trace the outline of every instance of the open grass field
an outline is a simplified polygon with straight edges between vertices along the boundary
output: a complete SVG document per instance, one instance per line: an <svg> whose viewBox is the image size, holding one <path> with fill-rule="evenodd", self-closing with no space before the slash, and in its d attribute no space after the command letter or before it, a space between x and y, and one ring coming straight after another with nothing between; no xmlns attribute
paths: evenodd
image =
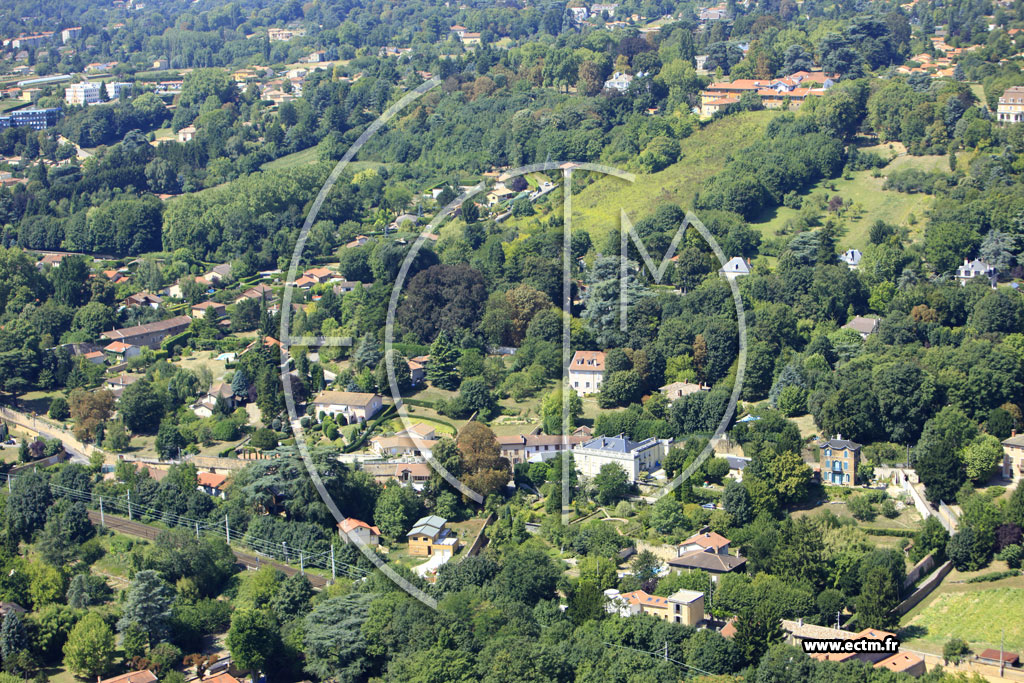
<svg viewBox="0 0 1024 683"><path fill-rule="evenodd" d="M855 248L863 249L867 246L870 227L875 221L880 220L909 228L912 235L923 228L925 215L934 201L933 196L922 194L910 194L884 190L885 174L895 170L911 167L919 168L923 170L948 169L948 159L941 155L919 157L899 156L892 160L882 171L883 175L875 178L870 171L860 171L850 174L850 179L840 178L820 181L801 196L824 194L830 197L838 195L844 199L853 201L853 206L840 218L844 228L838 242L840 249ZM799 214L798 210L785 207L778 207L767 211L751 226L761 232L765 239L779 236L788 221L796 219ZM911 225L912 216L916 225ZM883 155L884 150L876 148Z"/></svg>
<svg viewBox="0 0 1024 683"><path fill-rule="evenodd" d="M1016 577L988 583L962 584L951 583L952 573L933 593L904 617L901 624L904 630L901 636L905 647L940 653L944 643L954 636L965 640L974 652L979 652L986 648L998 648L1003 637L1006 650L1019 653L1024 647L1024 577Z"/></svg>
<svg viewBox="0 0 1024 683"><path fill-rule="evenodd" d="M285 170L291 168L318 163L319 159L316 147L311 147L279 158L265 163L261 166L261 170ZM374 168L384 166L382 162L353 160L349 165L348 168L354 171L362 170L366 168Z"/></svg>
<svg viewBox="0 0 1024 683"><path fill-rule="evenodd" d="M620 209L624 209L634 222L649 214L661 203L675 203L691 209L693 197L704 181L722 168L728 156L745 147L761 132L774 115L771 111L741 113L710 124L682 141L679 161L659 172L647 175L638 174L636 182L632 184L614 177L602 177L573 197L574 227L588 229L595 245L603 245L605 236L619 227Z"/></svg>
<svg viewBox="0 0 1024 683"><path fill-rule="evenodd" d="M19 109L28 106L29 103L18 99L8 99L0 103L0 113L5 114L11 111Z"/></svg>

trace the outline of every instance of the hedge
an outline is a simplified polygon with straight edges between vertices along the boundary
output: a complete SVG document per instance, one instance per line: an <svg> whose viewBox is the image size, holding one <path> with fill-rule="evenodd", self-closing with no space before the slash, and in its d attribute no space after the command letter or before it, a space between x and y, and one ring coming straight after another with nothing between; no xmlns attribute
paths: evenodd
<svg viewBox="0 0 1024 683"><path fill-rule="evenodd" d="M396 415L397 411L393 405L388 405L381 414L369 422L365 430L361 433L359 437L346 447L343 452L348 453L354 452L363 446L377 427L385 421L390 419Z"/></svg>
<svg viewBox="0 0 1024 683"><path fill-rule="evenodd" d="M916 535L916 531L906 528L888 528L865 526L863 528L865 533L870 536L894 536L903 539L911 539Z"/></svg>
<svg viewBox="0 0 1024 683"><path fill-rule="evenodd" d="M172 351L175 345L185 346L192 333L191 330L186 330L178 334L165 338L161 343L161 349L168 351Z"/></svg>

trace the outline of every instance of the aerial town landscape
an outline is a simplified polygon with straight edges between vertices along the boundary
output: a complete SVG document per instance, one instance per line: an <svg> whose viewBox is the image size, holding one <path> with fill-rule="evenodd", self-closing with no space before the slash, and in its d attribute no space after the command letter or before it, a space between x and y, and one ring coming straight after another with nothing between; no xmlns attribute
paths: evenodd
<svg viewBox="0 0 1024 683"><path fill-rule="evenodd" d="M288 0L3 0L0 20L0 681L93 682L583 683L1024 682L1024 4L1024 0L727 0L556 0Z"/></svg>

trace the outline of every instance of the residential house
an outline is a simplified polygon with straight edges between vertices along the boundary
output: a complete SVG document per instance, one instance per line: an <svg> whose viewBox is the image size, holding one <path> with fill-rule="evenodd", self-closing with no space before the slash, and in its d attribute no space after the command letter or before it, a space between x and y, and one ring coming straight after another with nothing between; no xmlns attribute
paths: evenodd
<svg viewBox="0 0 1024 683"><path fill-rule="evenodd" d="M607 599L606 610L627 617L639 614L649 614L662 620L694 627L704 620L704 596L702 592L682 589L667 597L654 596L640 590L621 593L616 589L609 589L604 592Z"/></svg>
<svg viewBox="0 0 1024 683"><path fill-rule="evenodd" d="M741 257L736 256L729 260L718 272L730 280L736 279L738 277L750 274L749 259L745 260Z"/></svg>
<svg viewBox="0 0 1024 683"><path fill-rule="evenodd" d="M357 235L353 240L345 244L345 248L353 248L363 246L370 239L364 235Z"/></svg>
<svg viewBox="0 0 1024 683"><path fill-rule="evenodd" d="M470 46L480 45L481 41L481 33L477 32L472 32L466 31L458 38L463 45Z"/></svg>
<svg viewBox="0 0 1024 683"><path fill-rule="evenodd" d="M570 386L581 396L598 393L604 378L605 360L605 354L601 351L576 351L569 365L568 376Z"/></svg>
<svg viewBox="0 0 1024 683"><path fill-rule="evenodd" d="M421 490L422 486L428 481L433 471L429 464L418 462L402 462L394 465L393 469L387 479L397 481L402 484L411 486L417 490Z"/></svg>
<svg viewBox="0 0 1024 683"><path fill-rule="evenodd" d="M321 267L313 268L306 270L303 274L304 277L312 279L317 284L322 284L332 279L335 275L331 270Z"/></svg>
<svg viewBox="0 0 1024 683"><path fill-rule="evenodd" d="M1019 123L1024 122L1024 86L1017 86L1008 87L999 98L997 106L997 120L1001 123Z"/></svg>
<svg viewBox="0 0 1024 683"><path fill-rule="evenodd" d="M140 292L128 296L123 303L125 307L147 306L154 309L158 308L164 302L160 296L146 292Z"/></svg>
<svg viewBox="0 0 1024 683"><path fill-rule="evenodd" d="M711 388L699 383L693 383L685 382L676 382L665 385L659 388L659 392L665 395L668 399L670 404L680 398L702 391L707 391Z"/></svg>
<svg viewBox="0 0 1024 683"><path fill-rule="evenodd" d="M707 572L713 582L717 582L721 575L736 571L742 571L745 566L746 558L738 555L731 555L727 552L721 553L715 551L713 546L701 549L691 550L669 560L667 564L671 569L679 571L685 570L689 572L696 570Z"/></svg>
<svg viewBox="0 0 1024 683"><path fill-rule="evenodd" d="M879 323L879 319L856 316L841 327L844 329L848 329L852 330L860 335L863 340L877 331Z"/></svg>
<svg viewBox="0 0 1024 683"><path fill-rule="evenodd" d="M236 399L233 388L227 383L222 382L214 385L194 403L190 407L194 414L202 418L211 417L216 409L218 398L228 411L232 411L236 406Z"/></svg>
<svg viewBox="0 0 1024 683"><path fill-rule="evenodd" d="M666 450L664 442L652 437L636 443L621 434L617 436L603 436L591 439L580 444L572 449L576 468L584 477L595 478L604 464L614 463L626 471L630 484L639 481L641 472L652 473L661 468L661 460Z"/></svg>
<svg viewBox="0 0 1024 683"><path fill-rule="evenodd" d="M725 5L717 5L719 6L705 8L700 10L698 17L701 22L714 21L728 21L730 18L730 13Z"/></svg>
<svg viewBox="0 0 1024 683"><path fill-rule="evenodd" d="M143 670L135 671L123 674L110 678L101 680L97 677L99 683L156 683L158 680L157 676L148 670Z"/></svg>
<svg viewBox="0 0 1024 683"><path fill-rule="evenodd" d="M604 88L610 90L614 90L620 92L626 92L634 79L645 76L645 72L639 71L634 75L632 75L621 72L614 72L611 78L605 81Z"/></svg>
<svg viewBox="0 0 1024 683"><path fill-rule="evenodd" d="M305 35L305 29L268 28L268 38L270 42L279 41L288 41L295 37L300 37Z"/></svg>
<svg viewBox="0 0 1024 683"><path fill-rule="evenodd" d="M60 267L61 262L66 258L73 254L59 253L44 254L41 259L37 263L37 267L41 268L45 266L56 268Z"/></svg>
<svg viewBox="0 0 1024 683"><path fill-rule="evenodd" d="M858 249L852 248L845 252L839 257L842 262L846 263L850 269L857 269L862 259L862 254Z"/></svg>
<svg viewBox="0 0 1024 683"><path fill-rule="evenodd" d="M724 456L729 465L729 471L728 476L737 480L742 482L743 472L752 459L744 456L729 454Z"/></svg>
<svg viewBox="0 0 1024 683"><path fill-rule="evenodd" d="M717 533L712 531L707 527L685 540L679 546L677 556L681 556L690 552L697 551L705 552L708 551L720 554L728 554L729 550L730 541L726 538Z"/></svg>
<svg viewBox="0 0 1024 683"><path fill-rule="evenodd" d="M319 393L311 403L315 408L317 414L324 413L336 418L340 416L346 420L346 424L361 423L373 418L383 407L382 397L378 394L327 390Z"/></svg>
<svg viewBox="0 0 1024 683"><path fill-rule="evenodd" d="M9 614L24 614L28 611L19 604L15 602L3 601L0 604L0 621Z"/></svg>
<svg viewBox="0 0 1024 683"><path fill-rule="evenodd" d="M115 285L129 282L129 271L125 268L120 269L114 269L102 271L102 275Z"/></svg>
<svg viewBox="0 0 1024 683"><path fill-rule="evenodd" d="M210 271L203 275L204 279L212 283L219 282L231 276L232 268L230 263L224 263L213 266Z"/></svg>
<svg viewBox="0 0 1024 683"><path fill-rule="evenodd" d="M497 436L501 456L507 459L514 465L530 461L548 461L564 450L571 450L573 446L581 444L589 439L582 435L570 435L567 439L561 435L535 434L523 434L519 435L505 435Z"/></svg>
<svg viewBox="0 0 1024 683"><path fill-rule="evenodd" d="M1003 474L1004 478L1009 478L1024 476L1024 435L1018 434L1016 430L1013 430L1010 437L1002 441L1004 452ZM1015 475L1014 473L1013 466L1014 458L1018 464Z"/></svg>
<svg viewBox="0 0 1024 683"><path fill-rule="evenodd" d="M89 362L95 364L104 364L106 361L106 357L102 351L93 351L82 354L85 359Z"/></svg>
<svg viewBox="0 0 1024 683"><path fill-rule="evenodd" d="M820 469L823 483L835 485L852 486L856 484L856 472L860 457L861 445L847 439L843 439L840 433L833 438L828 440L818 446L821 452L821 464Z"/></svg>
<svg viewBox="0 0 1024 683"><path fill-rule="evenodd" d="M105 332L100 337L112 341L119 341L137 346L143 346L151 348L157 347L165 338L179 334L187 329L192 319L188 316L178 316L164 320Z"/></svg>
<svg viewBox="0 0 1024 683"><path fill-rule="evenodd" d="M447 520L437 516L431 515L418 520L407 535L409 547L407 552L411 556L431 556L437 554L447 554L452 557L459 548L459 542L456 536L447 526Z"/></svg>
<svg viewBox="0 0 1024 683"><path fill-rule="evenodd" d="M152 64L151 69L160 71L169 69L169 61L165 58L160 57L154 60Z"/></svg>
<svg viewBox="0 0 1024 683"><path fill-rule="evenodd" d="M205 494L222 499L226 498L226 488L227 476L222 474L216 474L208 472L199 472L197 480L198 482L197 489Z"/></svg>
<svg viewBox="0 0 1024 683"><path fill-rule="evenodd" d="M220 319L226 315L226 305L219 303L210 301L206 301L192 306L191 313L193 318L202 318L210 320Z"/></svg>
<svg viewBox="0 0 1024 683"><path fill-rule="evenodd" d="M971 260L965 259L963 265L959 267L956 274L956 278L962 286L968 281L976 277L984 277L989 279L992 287L995 288L998 275L997 269L993 266L979 259Z"/></svg>
<svg viewBox="0 0 1024 683"><path fill-rule="evenodd" d="M186 143L190 141L195 137L197 130L192 124L179 129L177 135L178 143Z"/></svg>
<svg viewBox="0 0 1024 683"><path fill-rule="evenodd" d="M108 378L105 382L104 387L112 392L115 396L115 398L119 398L124 389L142 379L143 375L135 373L122 373L114 377Z"/></svg>
<svg viewBox="0 0 1024 683"><path fill-rule="evenodd" d="M595 3L590 6L590 11L592 15L601 15L605 13L607 14L609 18L613 17L618 5L617 3Z"/></svg>
<svg viewBox="0 0 1024 683"><path fill-rule="evenodd" d="M450 27L450 31L455 34L457 38L462 38L468 30L466 27L459 25L454 25Z"/></svg>
<svg viewBox="0 0 1024 683"><path fill-rule="evenodd" d="M780 623L787 643L803 650L803 642L826 640L871 640L883 642L892 642L896 637L894 633L868 628L856 633L833 627L808 624L800 620L781 620ZM820 661L859 661L871 664L875 668L884 669L917 677L925 673L925 661L919 656L910 652L898 652L894 655L880 646L877 651L863 650L856 652L830 653L814 653L809 656Z"/></svg>
<svg viewBox="0 0 1024 683"><path fill-rule="evenodd" d="M580 7L567 7L566 10L571 14L572 18L575 23L584 23L588 17L588 9L584 6Z"/></svg>
<svg viewBox="0 0 1024 683"><path fill-rule="evenodd" d="M409 369L411 379L411 383L414 387L419 385L425 381L425 366L415 361L408 360L407 365Z"/></svg>
<svg viewBox="0 0 1024 683"><path fill-rule="evenodd" d="M271 287L265 284L260 283L242 293L239 297L235 299L234 303L238 303L246 299L251 299L267 301L272 300L274 297L273 291Z"/></svg>
<svg viewBox="0 0 1024 683"><path fill-rule="evenodd" d="M379 544L380 532L378 528L360 520L353 518L346 518L338 524L339 532L342 541L347 544L352 543L375 546Z"/></svg>
<svg viewBox="0 0 1024 683"><path fill-rule="evenodd" d="M703 74L707 73L705 66L706 61L710 55L705 54L703 55L694 55L695 69L698 74Z"/></svg>
<svg viewBox="0 0 1024 683"><path fill-rule="evenodd" d="M124 362L128 359L141 355L141 348L137 346L119 341L114 341L107 345L103 350L106 355L114 362Z"/></svg>
<svg viewBox="0 0 1024 683"><path fill-rule="evenodd" d="M391 436L375 436L370 441L371 451L383 457L410 456L425 457L432 457L432 449L438 442L435 430L432 426L424 423L419 423L400 431Z"/></svg>
<svg viewBox="0 0 1024 683"><path fill-rule="evenodd" d="M738 104L740 100L739 96L733 95L726 95L721 97L709 99L701 103L700 110L700 116L707 118L713 117L717 113L727 110L730 106Z"/></svg>

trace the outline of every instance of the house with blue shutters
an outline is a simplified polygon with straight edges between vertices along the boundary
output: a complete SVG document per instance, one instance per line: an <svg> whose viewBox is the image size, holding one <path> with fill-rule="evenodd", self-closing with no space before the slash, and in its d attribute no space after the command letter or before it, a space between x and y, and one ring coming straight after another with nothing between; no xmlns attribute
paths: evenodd
<svg viewBox="0 0 1024 683"><path fill-rule="evenodd" d="M851 486L856 484L856 471L861 449L861 445L847 439L843 439L840 433L833 438L828 440L820 445L821 457L821 477L824 484Z"/></svg>

